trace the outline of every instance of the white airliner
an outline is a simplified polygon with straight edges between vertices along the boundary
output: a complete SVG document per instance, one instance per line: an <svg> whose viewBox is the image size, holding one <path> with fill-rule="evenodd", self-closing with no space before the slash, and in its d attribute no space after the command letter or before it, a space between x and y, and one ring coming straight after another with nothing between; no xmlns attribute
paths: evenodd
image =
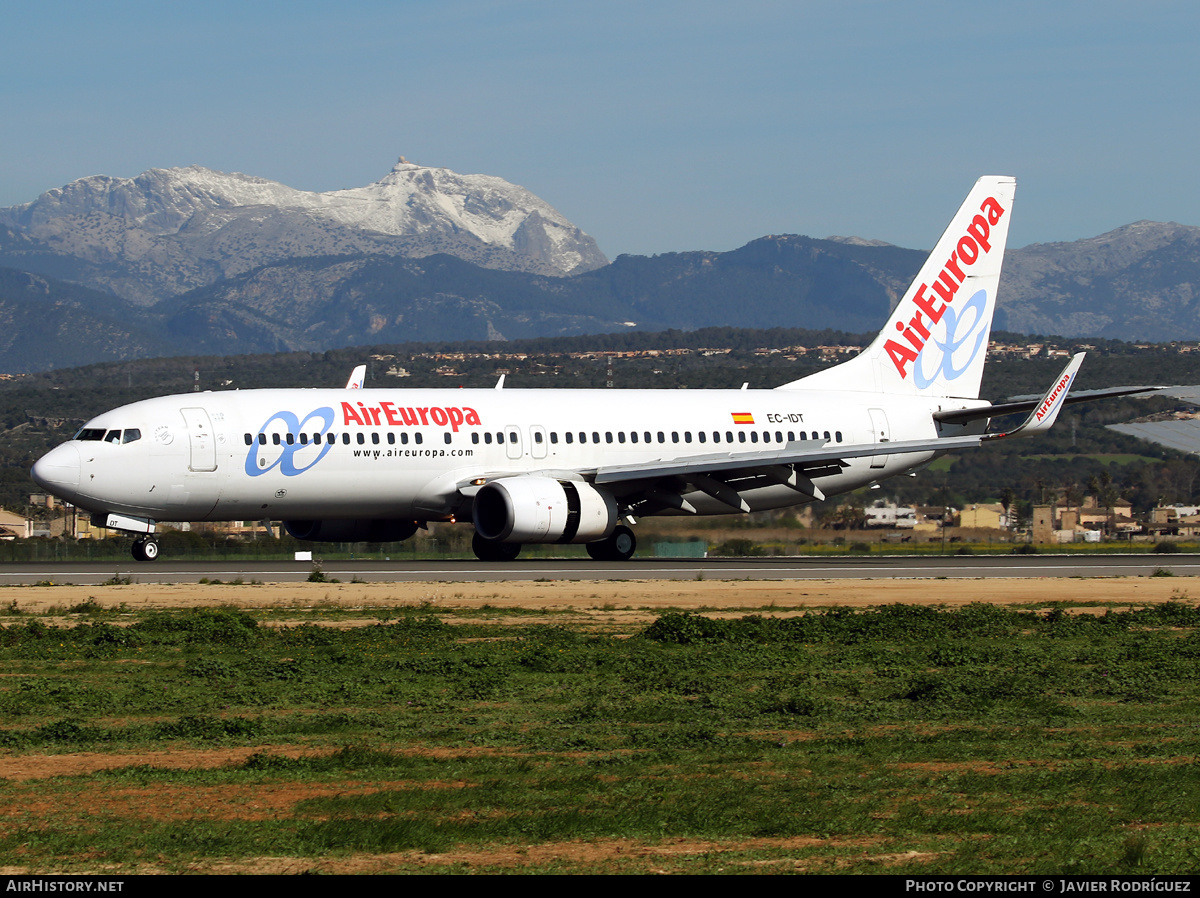
<svg viewBox="0 0 1200 898"><path fill-rule="evenodd" d="M513 390L437 390L361 389L363 372L357 368L344 390L259 390L192 393L141 401L99 415L33 466L32 477L42 488L92 513L96 525L137 534L132 553L139 561L156 559L155 522L281 519L295 538L324 541L389 541L406 539L427 522L471 520L475 526L474 552L483 561L512 560L526 543L585 543L593 559L627 559L635 550L632 525L640 516L744 513L812 502L920 468L943 452L1049 429L1060 411L1084 356L1076 355L1041 400L995 406L978 398L1015 189L1012 177L980 178L879 335L858 357L772 390ZM987 433L989 418L1031 410L1024 423L1008 433ZM1087 399L1133 391L1095 391Z"/></svg>

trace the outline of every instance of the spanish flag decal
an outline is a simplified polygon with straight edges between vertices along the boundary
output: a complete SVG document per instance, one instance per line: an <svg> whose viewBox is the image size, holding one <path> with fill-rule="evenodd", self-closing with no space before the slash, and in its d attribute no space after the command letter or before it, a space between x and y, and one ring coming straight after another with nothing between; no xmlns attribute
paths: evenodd
<svg viewBox="0 0 1200 898"><path fill-rule="evenodd" d="M734 424L748 424L753 425L754 421L752 413L731 413Z"/></svg>

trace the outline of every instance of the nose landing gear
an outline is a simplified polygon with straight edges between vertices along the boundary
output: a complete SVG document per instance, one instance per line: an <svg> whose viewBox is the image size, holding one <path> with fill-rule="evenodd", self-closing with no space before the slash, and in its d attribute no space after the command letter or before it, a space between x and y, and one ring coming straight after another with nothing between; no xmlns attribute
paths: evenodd
<svg viewBox="0 0 1200 898"><path fill-rule="evenodd" d="M153 536L143 536L137 538L133 543L131 550L131 554L136 561L154 561L158 558L160 549L158 542Z"/></svg>

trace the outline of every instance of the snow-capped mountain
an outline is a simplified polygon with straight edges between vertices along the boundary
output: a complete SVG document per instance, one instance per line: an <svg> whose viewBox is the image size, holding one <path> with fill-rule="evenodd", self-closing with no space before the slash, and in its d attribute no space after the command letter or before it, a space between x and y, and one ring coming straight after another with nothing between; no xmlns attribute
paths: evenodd
<svg viewBox="0 0 1200 898"><path fill-rule="evenodd" d="M280 260L300 257L376 253L420 258L443 251L485 267L559 276L592 270L607 263L595 241L537 196L496 176L459 174L449 170L417 165L402 159L384 178L368 186L327 192L302 191L253 175L217 172L200 166L150 170L130 179L94 175L46 192L33 202L0 210L0 224L37 243L36 255L68 257L76 279L144 305ZM22 267L10 242L6 262Z"/></svg>

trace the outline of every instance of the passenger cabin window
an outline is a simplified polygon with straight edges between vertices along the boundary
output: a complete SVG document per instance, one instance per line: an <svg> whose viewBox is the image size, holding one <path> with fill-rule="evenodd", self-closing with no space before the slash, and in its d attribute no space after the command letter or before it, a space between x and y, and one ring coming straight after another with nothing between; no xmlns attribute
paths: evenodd
<svg viewBox="0 0 1200 898"><path fill-rule="evenodd" d="M452 443L452 434L449 430L444 433L444 442L448 445Z"/></svg>
<svg viewBox="0 0 1200 898"><path fill-rule="evenodd" d="M423 443L423 437L422 433L418 432L414 434L414 442L419 445Z"/></svg>

